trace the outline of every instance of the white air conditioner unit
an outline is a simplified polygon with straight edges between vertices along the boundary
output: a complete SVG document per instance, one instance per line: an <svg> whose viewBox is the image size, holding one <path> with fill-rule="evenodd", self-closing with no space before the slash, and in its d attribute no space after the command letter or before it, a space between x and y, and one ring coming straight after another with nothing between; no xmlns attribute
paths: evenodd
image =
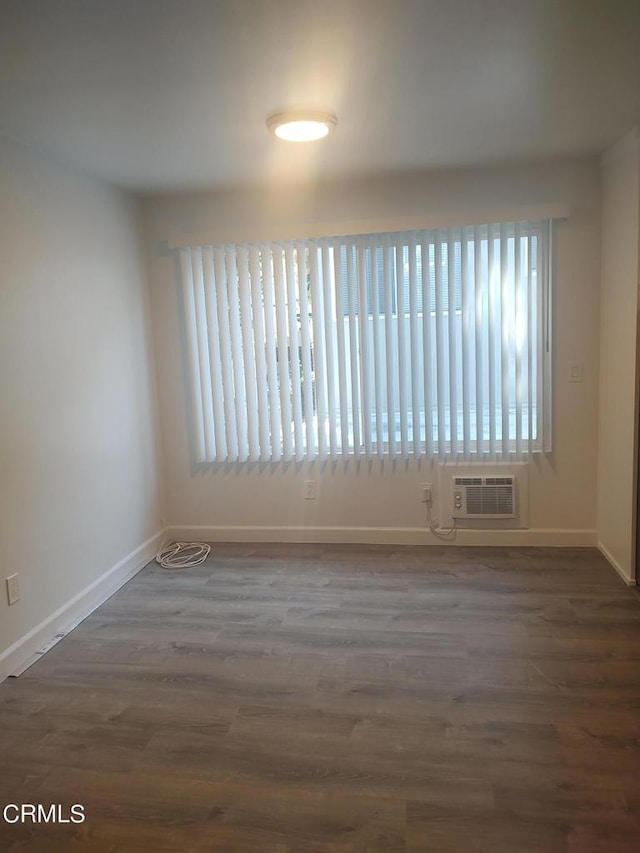
<svg viewBox="0 0 640 853"><path fill-rule="evenodd" d="M512 476L457 477L453 478L453 499L452 514L453 518L468 519L499 519L516 518L515 488L516 478Z"/></svg>

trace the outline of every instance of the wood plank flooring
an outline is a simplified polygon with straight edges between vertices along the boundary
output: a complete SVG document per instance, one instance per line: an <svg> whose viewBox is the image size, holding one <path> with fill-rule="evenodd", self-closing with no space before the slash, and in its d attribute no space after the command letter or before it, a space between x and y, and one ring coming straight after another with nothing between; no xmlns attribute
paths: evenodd
<svg viewBox="0 0 640 853"><path fill-rule="evenodd" d="M640 597L624 586L596 551L589 550L215 545L207 562L196 569L170 572L151 564L27 672L0 685L0 807L7 803L84 804L87 820L77 825L0 824L1 851L208 851L264 853L370 853L529 853L636 853L640 848Z"/></svg>

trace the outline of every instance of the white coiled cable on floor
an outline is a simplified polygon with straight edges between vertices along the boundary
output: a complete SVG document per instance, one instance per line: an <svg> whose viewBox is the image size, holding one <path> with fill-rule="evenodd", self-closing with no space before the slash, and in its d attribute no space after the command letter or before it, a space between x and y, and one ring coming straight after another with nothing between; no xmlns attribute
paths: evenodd
<svg viewBox="0 0 640 853"><path fill-rule="evenodd" d="M206 560L210 552L210 546L204 543L192 542L176 542L166 545L156 556L156 561L161 567L169 569L178 569L195 567Z"/></svg>

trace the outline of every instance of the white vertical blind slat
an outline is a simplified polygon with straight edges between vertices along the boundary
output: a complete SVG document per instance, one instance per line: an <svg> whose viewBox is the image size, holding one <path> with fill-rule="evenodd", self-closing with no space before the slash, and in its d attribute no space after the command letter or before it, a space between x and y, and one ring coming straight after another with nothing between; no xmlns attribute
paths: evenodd
<svg viewBox="0 0 640 853"><path fill-rule="evenodd" d="M306 441L306 455L311 456L315 455L317 444L317 431L314 427L314 397L312 363L312 344L310 330L310 316L307 286L307 261L310 248L303 243L297 243L296 248L297 270L297 279L300 313L300 333L301 357L303 381L302 388L302 404Z"/></svg>
<svg viewBox="0 0 640 853"><path fill-rule="evenodd" d="M199 364L200 386L202 405L205 448L205 462L214 462L216 455L215 436L213 422L213 408L210 363L205 302L202 253L201 248L194 248L191 252L193 291L196 322L196 335Z"/></svg>
<svg viewBox="0 0 640 853"><path fill-rule="evenodd" d="M510 448L510 396L509 389L510 331L509 314L510 268L508 252L508 242L505 222L500 224L500 331L501 353L500 357L501 377L501 434L502 438L501 449L502 454L506 455Z"/></svg>
<svg viewBox="0 0 640 853"><path fill-rule="evenodd" d="M348 391L346 369L346 338L345 333L344 302L347 285L344 280L342 266L342 244L334 241L333 248L335 283L335 298L337 319L336 323L337 339L337 357L339 372L339 411L340 417L341 451L344 456L348 455L351 449L350 445L348 424L349 418Z"/></svg>
<svg viewBox="0 0 640 853"><path fill-rule="evenodd" d="M409 400L407 390L407 382L408 368L406 346L405 306L404 236L399 233L394 240L397 303L396 304L397 316L398 370L399 406L400 434L400 448L402 458L409 458L408 412Z"/></svg>
<svg viewBox="0 0 640 853"><path fill-rule="evenodd" d="M321 240L322 262L322 296L324 315L324 341L326 361L327 398L328 417L329 447L330 458L333 460L337 459L338 452L337 429L337 410L336 367L334 351L337 313L332 285L335 273L333 263L333 251L326 240Z"/></svg>
<svg viewBox="0 0 640 853"><path fill-rule="evenodd" d="M515 247L514 252L514 294L513 325L515 332L515 400L516 422L516 454L518 459L522 459L523 449L523 430L522 407L523 396L522 389L522 333L524 308L522 294L522 264L521 241L521 224L516 222L514 234Z"/></svg>
<svg viewBox="0 0 640 853"><path fill-rule="evenodd" d="M418 308L417 297L418 293L417 274L417 243L416 234L411 234L408 241L409 279L409 294L411 365L411 402L413 455L417 458L421 458L423 453L423 443L421 435L421 423L424 407L421 392L422 385L420 371L421 367L420 348L420 342L418 336Z"/></svg>
<svg viewBox="0 0 640 853"><path fill-rule="evenodd" d="M448 352L449 398L450 433L450 451L452 456L457 456L458 452L458 394L457 371L457 342L456 325L457 313L455 279L455 269L456 271L454 233L449 231L447 237L447 289L448 297L447 301L448 311Z"/></svg>
<svg viewBox="0 0 640 853"><path fill-rule="evenodd" d="M280 407L281 407L277 366L275 305L272 254L270 246L264 245L261 252L261 268L263 288L264 328L265 341L268 390L268 401L270 444L271 449L270 458L274 461L279 461L282 457L282 444Z"/></svg>
<svg viewBox="0 0 640 853"><path fill-rule="evenodd" d="M357 278L359 308L358 309L358 330L360 341L360 354L362 401L362 421L364 452L367 458L372 458L372 377L370 367L370 360L371 346L369 330L369 318L370 308L367 296L367 279L365 265L367 248L363 243L356 246L357 258L356 272Z"/></svg>
<svg viewBox="0 0 640 853"><path fill-rule="evenodd" d="M246 406L249 444L249 457L251 461L258 461L260 457L260 434L259 411L256 362L256 355L254 350L253 321L251 306L250 279L248 251L246 247L240 246L237 252L237 266L241 332L242 336L242 358L245 380Z"/></svg>
<svg viewBox="0 0 640 853"><path fill-rule="evenodd" d="M195 306L191 253L191 249L182 249L180 255L183 302L186 325L187 351L191 389L191 416L194 435L194 452L196 462L202 463L206 461L205 430L203 412L203 404L201 392L200 363L198 352L196 311Z"/></svg>
<svg viewBox="0 0 640 853"><path fill-rule="evenodd" d="M537 350L535 386L536 394L537 422L540 424L545 422L544 400L542 394L542 381L544 373L545 347L545 336L546 332L544 318L545 305L544 298L544 285L543 272L545 259L538 239L537 245L536 262L536 300Z"/></svg>
<svg viewBox="0 0 640 853"><path fill-rule="evenodd" d="M353 446L352 451L357 459L361 454L361 423L358 349L359 351L358 332L358 303L357 270L355 258L355 243L348 240L346 244L347 258L347 283L349 314L349 327L350 373L351 383L350 392L353 438Z"/></svg>
<svg viewBox="0 0 640 853"><path fill-rule="evenodd" d="M294 247L292 243L285 243L285 262L289 327L290 371L294 430L295 456L296 460L302 460L305 455L305 446L303 430L301 375L299 355L300 351L300 343L298 331L299 325L297 299L297 282L295 273L294 252Z"/></svg>
<svg viewBox="0 0 640 853"><path fill-rule="evenodd" d="M541 273L542 253L536 236L535 244L536 248L536 262L534 266L535 290L534 296L536 307L535 313L536 355L534 362L534 372L535 418L536 437L540 437L539 425L544 422L544 413L542 409L541 384L543 373L542 366L544 358L544 335L542 281Z"/></svg>
<svg viewBox="0 0 640 853"><path fill-rule="evenodd" d="M204 292L209 355L208 369L211 381L211 385L213 412L213 424L215 439L215 457L218 462L225 461L229 454L226 438L225 425L223 379L222 372L219 368L222 362L220 347L220 332L218 320L217 293L215 283L213 260L213 251L210 246L202 249L204 284Z"/></svg>
<svg viewBox="0 0 640 853"><path fill-rule="evenodd" d="M283 457L285 461L291 461L293 457L293 441L291 428L292 420L291 395L291 386L289 370L289 345L286 308L287 304L283 270L283 249L277 245L272 251L274 279L274 294L276 314L276 321L279 397L282 423L282 435Z"/></svg>
<svg viewBox="0 0 640 853"><path fill-rule="evenodd" d="M380 283L378 273L378 267L379 249L376 241L372 240L370 245L371 259L371 279L373 339L373 385L375 400L376 450L377 458L382 458L384 454L385 439L383 428L383 396L385 384L384 373L383 333L381 328L380 305Z"/></svg>
<svg viewBox="0 0 640 853"><path fill-rule="evenodd" d="M433 375L432 364L431 296L430 279L430 263L432 243L426 232L421 235L421 276L423 316L423 372L425 415L425 452L428 457L433 456L433 386L432 379Z"/></svg>
<svg viewBox="0 0 640 853"><path fill-rule="evenodd" d="M446 386L445 381L445 344L443 298L442 251L442 240L439 231L435 236L434 267L435 293L435 308L436 322L435 326L436 348L436 390L435 394L437 406L437 450L439 458L444 458L446 451L446 428L445 405Z"/></svg>
<svg viewBox="0 0 640 853"><path fill-rule="evenodd" d="M260 450L259 458L268 458L271 448L270 425L270 406L267 381L266 348L264 321L263 293L261 277L260 260L260 250L255 246L250 246L248 250L251 303L250 312L254 343L255 367L255 378L257 389L257 408Z"/></svg>
<svg viewBox="0 0 640 853"><path fill-rule="evenodd" d="M316 409L318 429L318 455L321 460L326 460L328 456L328 440L326 428L327 416L326 365L324 330L325 320L325 311L322 288L320 282L320 247L312 243L309 249L310 266L311 310L313 334L313 346L316 399Z"/></svg>
<svg viewBox="0 0 640 853"><path fill-rule="evenodd" d="M471 427L470 423L471 407L471 379L470 356L473 334L473 325L471 317L472 305L472 284L469 272L468 253L468 229L464 228L461 231L461 279L462 365L461 375L462 387L461 391L462 399L463 429L463 457L468 458L471 451Z"/></svg>
<svg viewBox="0 0 640 853"><path fill-rule="evenodd" d="M489 225L488 231L488 358L489 380L488 384L489 394L489 452L494 459L497 454L496 419L496 406L498 394L496 387L497 378L496 355L496 338L499 334L499 314L498 310L499 290L499 278L496 264L499 263L499 249L497 262L496 258L494 232L493 225Z"/></svg>
<svg viewBox="0 0 640 853"><path fill-rule="evenodd" d="M214 277L213 286L216 291L216 298L218 314L218 326L220 337L220 371L224 397L224 414L227 451L227 460L236 461L240 460L238 430L234 399L236 395L235 382L233 370L233 350L231 342L229 302L225 265L224 250L220 247L212 248Z"/></svg>
<svg viewBox="0 0 640 853"><path fill-rule="evenodd" d="M383 241L383 269L385 278L384 293L385 337L386 361L386 379L387 409L388 439L388 451L391 459L395 459L397 455L397 446L395 430L395 415L397 406L396 383L397 372L394 367L394 361L397 351L397 342L396 327L394 322L393 305L394 290L393 285L393 260L391 243L388 234Z"/></svg>
<svg viewBox="0 0 640 853"><path fill-rule="evenodd" d="M230 245L225 251L226 280L228 289L231 345L232 349L235 393L234 399L238 431L239 457L241 461L247 461L250 457L248 408L249 394L246 387L244 367L244 357L241 312L237 264L237 254Z"/></svg>
<svg viewBox="0 0 640 853"><path fill-rule="evenodd" d="M483 308L486 289L482 282L487 280L485 268L483 264L481 231L478 226L474 226L474 276L473 280L475 307L475 401L477 454L486 453L484 433L483 358L484 324L484 313Z"/></svg>

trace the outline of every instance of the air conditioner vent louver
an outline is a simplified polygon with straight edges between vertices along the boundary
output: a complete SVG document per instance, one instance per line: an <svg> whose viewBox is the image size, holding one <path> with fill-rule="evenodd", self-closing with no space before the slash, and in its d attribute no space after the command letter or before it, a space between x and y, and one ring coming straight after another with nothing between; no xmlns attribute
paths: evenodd
<svg viewBox="0 0 640 853"><path fill-rule="evenodd" d="M452 514L454 518L474 518L483 519L512 518L516 516L515 505L515 478L511 476L499 477L453 477L453 509Z"/></svg>

